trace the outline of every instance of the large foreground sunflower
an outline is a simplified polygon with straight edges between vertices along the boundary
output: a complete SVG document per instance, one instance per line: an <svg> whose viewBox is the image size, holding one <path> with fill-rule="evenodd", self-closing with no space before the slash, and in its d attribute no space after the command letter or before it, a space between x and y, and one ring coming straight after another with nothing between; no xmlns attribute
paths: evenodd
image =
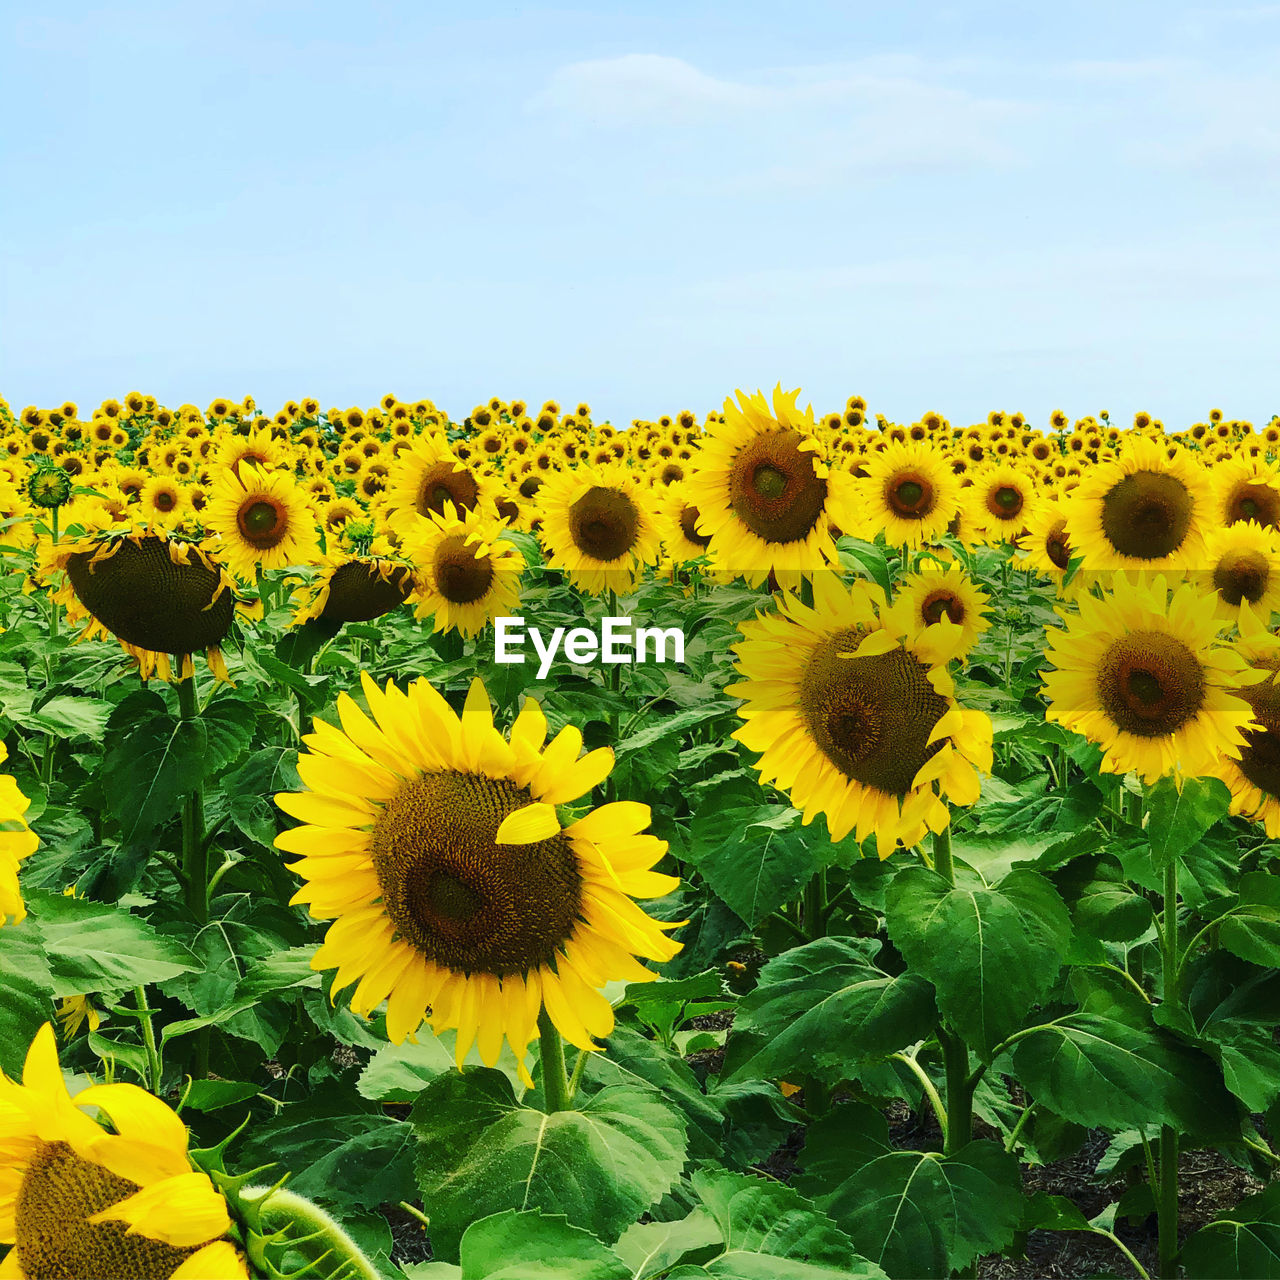
<svg viewBox="0 0 1280 1280"><path fill-rule="evenodd" d="M0 1076L0 1240L14 1245L0 1265L4 1280L84 1280L232 1280L249 1275L244 1258L226 1237L232 1228L227 1205L206 1174L193 1168L188 1153L188 1134L181 1120L160 1100L131 1084L93 1085L71 1097L62 1079L52 1026L44 1024L27 1053L22 1085ZM110 1119L114 1132L106 1129L83 1109L90 1108Z"/></svg>
<svg viewBox="0 0 1280 1280"><path fill-rule="evenodd" d="M904 632L892 614L877 618L878 590L861 581L846 588L826 574L814 580L814 607L785 596L778 611L741 624L737 668L744 679L726 691L745 701L738 714L747 722L733 735L762 756L756 765L762 780L789 792L805 823L824 813L833 842L854 831L860 843L874 832L880 857L888 857L898 842L913 846L928 829L938 832L949 826L948 800L966 806L979 798L979 772L991 769L992 724L983 713L959 707L945 664L960 642L961 630L944 618L924 632Z"/></svg>
<svg viewBox="0 0 1280 1280"><path fill-rule="evenodd" d="M710 536L711 559L718 570L759 584L771 573L778 582L787 586L837 560L831 525L847 530L853 521L851 476L829 466L813 409L798 407L799 390L785 393L777 386L770 401L761 393L737 392L737 401L726 399L722 417L703 438L688 487L690 500L699 514L694 531Z"/></svg>
<svg viewBox="0 0 1280 1280"><path fill-rule="evenodd" d="M386 1032L398 1044L427 1020L436 1033L456 1027L458 1063L475 1043L483 1063L494 1065L505 1037L529 1082L524 1060L542 1009L571 1043L589 1050L613 1028L612 1008L599 989L612 980L642 981L657 976L634 959L668 960L680 949L663 932L676 926L652 920L632 899L667 895L679 881L651 870L667 846L647 833L649 806L629 802L606 804L562 826L557 807L577 800L603 781L612 768L613 752L603 747L579 759L581 733L568 726L546 745L547 723L538 703L527 699L507 739L494 727L489 699L480 680L473 681L461 719L426 679L382 690L365 674L362 682L372 719L344 692L337 701L342 730L317 719L297 768L309 791L276 796L279 807L306 825L281 833L276 846L302 858L291 868L307 882L294 901L307 902L314 917L335 919L311 964L316 969L337 968L332 993L357 982L351 1008L365 1017L386 999Z"/></svg>
<svg viewBox="0 0 1280 1280"><path fill-rule="evenodd" d="M1116 773L1137 772L1148 784L1167 774L1196 777L1212 773L1221 755L1238 756L1244 741L1242 729L1252 721L1249 704L1235 692L1246 678L1244 661L1229 648L1214 643L1223 625L1217 614L1217 596L1186 582L1171 593L1163 575L1119 575L1113 591L1102 597L1080 596L1078 613L1068 618L1066 628L1049 633L1047 656L1056 669L1045 674L1046 717L1099 744L1104 752L1102 769Z"/></svg>
<svg viewBox="0 0 1280 1280"><path fill-rule="evenodd" d="M18 882L19 864L38 846L38 839L29 829L23 817L30 803L19 789L14 779L8 775L0 775L0 927L7 922L17 923L25 917L25 908ZM0 764L7 758L7 748L0 741Z"/></svg>
<svg viewBox="0 0 1280 1280"><path fill-rule="evenodd" d="M656 561L660 538L651 508L652 495L625 466L612 464L598 467L583 465L549 477L537 498L544 517L540 535L548 554L549 567L565 571L577 589L597 596L610 589L621 592L631 589L644 567Z"/></svg>

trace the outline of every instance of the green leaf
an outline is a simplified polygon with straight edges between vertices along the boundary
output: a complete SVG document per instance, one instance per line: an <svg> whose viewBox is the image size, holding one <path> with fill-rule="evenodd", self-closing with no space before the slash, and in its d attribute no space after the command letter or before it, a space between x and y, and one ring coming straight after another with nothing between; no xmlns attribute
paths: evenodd
<svg viewBox="0 0 1280 1280"><path fill-rule="evenodd" d="M1154 863L1159 870L1189 852L1214 825L1227 814L1231 797L1227 786L1218 778L1189 778L1182 781L1180 789L1171 776L1164 776L1149 790L1147 804L1148 813L1147 832Z"/></svg>
<svg viewBox="0 0 1280 1280"><path fill-rule="evenodd" d="M1273 1182L1260 1193L1245 1198L1224 1218L1208 1224L1189 1238L1183 1248L1181 1258L1188 1280L1278 1280L1280 1276L1280 1183Z"/></svg>
<svg viewBox="0 0 1280 1280"><path fill-rule="evenodd" d="M732 1008L736 1001L725 991L721 971L709 970L685 979L628 983L622 1004L634 1007L640 1020L657 1031L668 1041L676 1028L692 1017L710 1014Z"/></svg>
<svg viewBox="0 0 1280 1280"><path fill-rule="evenodd" d="M1074 896L1073 919L1077 928L1098 939L1117 942L1131 942L1141 937L1152 924L1153 912L1149 901L1131 887L1117 861L1110 859L1099 859L1092 869L1092 875L1080 887Z"/></svg>
<svg viewBox="0 0 1280 1280"><path fill-rule="evenodd" d="M200 968L200 959L181 943L158 932L150 923L117 906L37 890L28 897L28 907L39 925L53 975L55 996L126 990L139 985L163 981Z"/></svg>
<svg viewBox="0 0 1280 1280"><path fill-rule="evenodd" d="M734 1035L758 1033L762 1042L747 1060L735 1063L730 1080L750 1076L774 1078L791 1073L808 1073L834 1084L848 1075L850 1063L874 1061L929 1035L936 1019L931 988L923 978L911 972L892 977L868 962L862 943L835 937L816 940L774 958L763 968L757 987L741 1001L734 1025Z"/></svg>
<svg viewBox="0 0 1280 1280"><path fill-rule="evenodd" d="M29 917L20 923L0 926L0 1001L0 1070L12 1079L21 1079L26 1052L40 1027L53 1019L54 984L36 921Z"/></svg>
<svg viewBox="0 0 1280 1280"><path fill-rule="evenodd" d="M1164 1031L1147 1029L1096 1014L1076 1013L1036 1029L1013 1048L1013 1065L1018 1078L1036 1100L1068 1119L1090 1128L1139 1129L1151 1124L1169 1124L1190 1133L1229 1132L1237 1110L1212 1059Z"/></svg>
<svg viewBox="0 0 1280 1280"><path fill-rule="evenodd" d="M438 1076L455 1068L453 1056L436 1036L426 1036L416 1044L407 1041L399 1045L385 1045L379 1048L358 1079L357 1090L363 1097L385 1103L413 1103L426 1084Z"/></svg>
<svg viewBox="0 0 1280 1280"><path fill-rule="evenodd" d="M946 1277L979 1256L1004 1250L1019 1229L1024 1211L1018 1161L998 1144L978 1139L949 1157L933 1152L887 1150L867 1161L859 1150L844 1155L848 1176L819 1203L851 1237L858 1251L879 1264L893 1278ZM842 1108L838 1108L811 1128L809 1142L823 1142L823 1129Z"/></svg>
<svg viewBox="0 0 1280 1280"><path fill-rule="evenodd" d="M508 1209L552 1209L566 1213L570 1222L610 1242L671 1188L685 1161L686 1141L684 1118L647 1089L618 1086L604 1088L584 1102L581 1109L548 1114L517 1104L508 1078L499 1071L484 1068L439 1076L420 1093L411 1117L419 1139L418 1178L425 1202L430 1206L432 1245L445 1259L455 1256L464 1227L478 1217Z"/></svg>
<svg viewBox="0 0 1280 1280"><path fill-rule="evenodd" d="M206 746L202 772L207 777L212 776L239 758L251 744L257 710L256 706L240 698L224 696L206 708L200 718L206 734Z"/></svg>
<svg viewBox="0 0 1280 1280"><path fill-rule="evenodd" d="M185 1096L184 1107L201 1112L210 1112L247 1101L259 1095L261 1087L252 1083L228 1080L205 1080L194 1080Z"/></svg>
<svg viewBox="0 0 1280 1280"><path fill-rule="evenodd" d="M1022 1225L1022 1230L1071 1230L1088 1231L1092 1230L1089 1222L1079 1208L1067 1197L1038 1192L1027 1202Z"/></svg>
<svg viewBox="0 0 1280 1280"><path fill-rule="evenodd" d="M703 1206L698 1206L686 1217L675 1221L636 1223L626 1230L614 1247L614 1251L627 1265L634 1280L644 1280L662 1274L692 1254L718 1252L724 1238L711 1215Z"/></svg>
<svg viewBox="0 0 1280 1280"><path fill-rule="evenodd" d="M507 1210L476 1221L467 1228L460 1242L461 1280L631 1280L632 1273L615 1252L586 1231L571 1225L563 1215L552 1216L536 1211Z"/></svg>
<svg viewBox="0 0 1280 1280"><path fill-rule="evenodd" d="M771 912L794 897L817 869L814 842L798 824L799 814L795 810L774 805L758 805L747 808L720 809L712 799L702 805L693 820L690 857L716 894L745 922L754 927Z"/></svg>
<svg viewBox="0 0 1280 1280"><path fill-rule="evenodd" d="M1222 947L1243 959L1267 968L1280 967L1280 878L1266 872L1251 872L1241 878L1239 888L1239 903L1220 919L1219 942Z"/></svg>
<svg viewBox="0 0 1280 1280"><path fill-rule="evenodd" d="M51 699L23 720L24 724L39 728L63 738L87 737L97 741L101 739L105 731L111 711L110 705L96 698L61 696Z"/></svg>
<svg viewBox="0 0 1280 1280"><path fill-rule="evenodd" d="M986 1061L997 1044L1027 1022L1029 1011L1045 997L1060 969L1071 935L1070 917L1059 895L1047 879L1032 870L1014 870L994 887L954 886L928 867L912 866L900 873L889 888L886 905L886 929L911 969L934 984L939 1011L960 1035Z"/></svg>
<svg viewBox="0 0 1280 1280"><path fill-rule="evenodd" d="M169 714L162 699L151 693L127 697L111 716L101 777L108 807L120 824L124 844L142 843L161 826L178 815L182 799L193 790L203 776L207 734L200 720L178 720ZM141 699L149 699L150 713L143 713ZM127 725L122 731L113 730L119 719Z"/></svg>

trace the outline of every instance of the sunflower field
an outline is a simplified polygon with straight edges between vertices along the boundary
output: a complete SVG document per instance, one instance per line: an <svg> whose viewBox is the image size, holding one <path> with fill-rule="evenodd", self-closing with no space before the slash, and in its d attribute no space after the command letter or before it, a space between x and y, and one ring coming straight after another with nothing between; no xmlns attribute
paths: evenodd
<svg viewBox="0 0 1280 1280"><path fill-rule="evenodd" d="M0 413L0 1278L38 1279L819 1280L969 1276L1280 1277L1280 642L1280 427L1209 417L1188 427L996 413L974 427L870 417L860 396L822 416L782 389L615 430L579 406L489 400L457 422L427 399L340 410L307 398L264 414L248 399L169 409L148 396Z"/></svg>

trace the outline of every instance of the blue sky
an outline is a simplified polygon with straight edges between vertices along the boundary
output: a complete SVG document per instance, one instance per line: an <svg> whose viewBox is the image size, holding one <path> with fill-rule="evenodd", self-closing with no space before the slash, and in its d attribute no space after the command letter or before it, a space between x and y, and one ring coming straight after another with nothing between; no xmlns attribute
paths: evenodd
<svg viewBox="0 0 1280 1280"><path fill-rule="evenodd" d="M715 407L737 386L799 386L820 411L856 393L899 422L935 409L963 425L998 407L1030 414L1153 411L1173 428L1205 416L1211 405L1261 424L1279 410L1280 4L710 3L459 5L415 2L38 5L21 1L4 6L0 63L9 111L0 146L8 195L0 213L0 391L17 407L76 399L84 409L136 387L170 404L252 393L265 409L308 394L337 405L429 396L459 417L489 395L591 402L599 421Z"/></svg>

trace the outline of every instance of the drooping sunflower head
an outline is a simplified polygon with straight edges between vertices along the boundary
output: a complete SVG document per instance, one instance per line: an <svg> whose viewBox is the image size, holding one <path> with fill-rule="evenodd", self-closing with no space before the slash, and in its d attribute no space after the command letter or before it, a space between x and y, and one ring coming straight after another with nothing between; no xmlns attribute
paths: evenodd
<svg viewBox="0 0 1280 1280"><path fill-rule="evenodd" d="M613 1028L612 1010L599 989L609 980L654 978L634 957L668 960L679 948L632 899L666 895L679 882L651 870L666 845L643 833L649 819L647 805L607 804L564 826L557 810L600 784L613 765L612 751L603 747L579 759L581 734L567 727L548 745L546 721L536 701L526 701L507 738L496 729L482 683L473 681L461 719L426 680L381 689L364 676L368 717L346 693L337 700L342 730L317 720L298 764L307 792L277 796L279 807L307 824L278 836L277 847L303 858L291 868L307 882L294 901L308 902L312 916L337 919L312 962L315 969L338 968L333 991L357 982L351 1008L365 1016L386 999L388 1035L398 1043L428 1019L435 1033L454 1028L459 1066L474 1043L484 1063L493 1065L506 1038L527 1078L524 1059L542 1008L569 1041L588 1050Z"/></svg>
<svg viewBox="0 0 1280 1280"><path fill-rule="evenodd" d="M916 547L936 539L946 532L959 506L959 485L945 456L931 446L914 442L905 442L890 445L869 457L865 464L866 476L858 482L861 501L861 528L868 538L882 531L889 545Z"/></svg>
<svg viewBox="0 0 1280 1280"><path fill-rule="evenodd" d="M779 385L770 401L761 393L750 395L741 391L725 402L723 417L703 437L689 480L690 495L700 514L702 530L711 537L710 554L718 570L756 584L772 573L779 582L794 586L802 574L813 573L837 558L829 530L833 520L845 529L851 525L849 476L830 467L812 406L798 407L799 390L785 394Z"/></svg>
<svg viewBox="0 0 1280 1280"><path fill-rule="evenodd" d="M1180 454L1170 459L1154 440L1130 439L1120 457L1089 468L1072 494L1070 526L1073 547L1083 556L1085 567L1092 570L1177 568L1195 562L1202 550L1209 509L1209 490L1206 474Z"/></svg>
<svg viewBox="0 0 1280 1280"><path fill-rule="evenodd" d="M833 841L855 832L859 842L875 834L881 857L887 857L898 843L915 844L927 829L940 831L950 823L946 800L969 805L979 797L978 771L991 769L991 725L986 716L959 707L945 664L959 645L961 630L944 617L934 628L903 634L897 617L885 611L878 590L861 581L847 589L831 574L814 581L814 607L786 596L778 612L740 625L743 638L735 647L742 680L727 691L745 701L738 714L747 722L733 735L762 756L756 766L762 779L788 791L807 822L823 812Z"/></svg>
<svg viewBox="0 0 1280 1280"><path fill-rule="evenodd" d="M335 545L320 562L318 572L309 582L300 584L293 596L294 608L293 625L298 626L318 620L337 625L375 620L397 608L409 598L414 586L414 572L411 565L397 555L353 555Z"/></svg>
<svg viewBox="0 0 1280 1280"><path fill-rule="evenodd" d="M0 1238L13 1244L2 1273L20 1280L43 1280L47 1277L127 1276L134 1280L194 1280L215 1275L248 1280L247 1262L230 1238L232 1224L226 1201L206 1174L192 1166L185 1125L161 1100L130 1084L92 1085L71 1097L62 1079L52 1026L44 1024L27 1053L22 1084L0 1077L0 1112L5 1116L5 1167L0 1189ZM89 1116L86 1107L110 1119L114 1133Z"/></svg>
<svg viewBox="0 0 1280 1280"><path fill-rule="evenodd" d="M1066 628L1050 632L1046 656L1056 669L1045 674L1046 716L1103 747L1103 770L1119 773L1137 771L1149 784L1166 774L1178 777L1211 774L1218 755L1239 755L1243 728L1250 720L1249 706L1236 692L1242 681L1243 662L1231 649L1215 642L1222 627L1215 595L1188 581L1171 592L1164 576L1118 574L1104 597L1080 596L1077 613L1068 617Z"/></svg>
<svg viewBox="0 0 1280 1280"><path fill-rule="evenodd" d="M417 568L417 617L434 617L434 631L458 630L464 637L476 636L492 618L511 614L518 605L521 575L526 564L520 551L502 535L506 527L494 518L470 512L465 517L435 516L417 522L403 534L403 551Z"/></svg>
<svg viewBox="0 0 1280 1280"><path fill-rule="evenodd" d="M624 464L614 464L598 467L584 464L548 477L537 498L544 517L540 533L550 566L567 572L576 587L593 595L609 590L628 591L645 566L655 562L660 538L651 508L651 493Z"/></svg>
<svg viewBox="0 0 1280 1280"><path fill-rule="evenodd" d="M247 463L241 463L238 472L227 471L217 477L206 507L205 519L208 527L218 537L215 546L233 573L243 581L252 581L260 571L316 562L320 551L315 518L305 494L287 474L265 472Z"/></svg>
<svg viewBox="0 0 1280 1280"><path fill-rule="evenodd" d="M1209 533L1206 545L1206 564L1212 587L1219 597L1219 615L1226 620L1235 621L1246 603L1263 621L1268 620L1280 604L1280 534L1273 528L1246 520Z"/></svg>

